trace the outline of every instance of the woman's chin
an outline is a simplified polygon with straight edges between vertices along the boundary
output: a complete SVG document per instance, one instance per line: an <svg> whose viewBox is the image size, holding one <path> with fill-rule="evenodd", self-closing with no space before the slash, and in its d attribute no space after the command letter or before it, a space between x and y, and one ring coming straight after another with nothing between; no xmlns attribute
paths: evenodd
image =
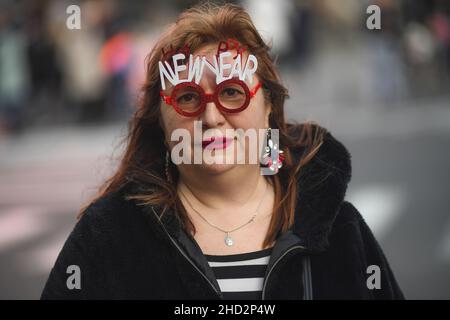
<svg viewBox="0 0 450 320"><path fill-rule="evenodd" d="M236 166L236 164L217 163L213 163L209 164L205 162L204 161L201 165L201 169L211 174L220 174L226 172L230 170Z"/></svg>

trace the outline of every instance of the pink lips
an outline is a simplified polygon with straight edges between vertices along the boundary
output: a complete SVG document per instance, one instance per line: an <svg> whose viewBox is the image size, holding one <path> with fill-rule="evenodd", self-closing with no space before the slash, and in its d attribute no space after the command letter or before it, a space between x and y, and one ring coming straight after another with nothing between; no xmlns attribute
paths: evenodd
<svg viewBox="0 0 450 320"><path fill-rule="evenodd" d="M233 140L232 138L222 137L213 137L209 139L207 139L202 141L202 148L205 148L209 150L212 149L224 149L228 147L228 146Z"/></svg>

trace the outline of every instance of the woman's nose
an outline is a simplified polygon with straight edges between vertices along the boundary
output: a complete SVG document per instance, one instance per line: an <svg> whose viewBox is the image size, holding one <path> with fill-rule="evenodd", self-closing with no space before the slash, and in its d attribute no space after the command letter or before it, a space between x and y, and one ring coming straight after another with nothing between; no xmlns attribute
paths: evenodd
<svg viewBox="0 0 450 320"><path fill-rule="evenodd" d="M201 114L200 120L202 121L204 126L211 127L216 127L220 126L224 123L225 119L223 115L219 110L216 105L215 102L211 101L213 102L208 102L205 107L205 111Z"/></svg>

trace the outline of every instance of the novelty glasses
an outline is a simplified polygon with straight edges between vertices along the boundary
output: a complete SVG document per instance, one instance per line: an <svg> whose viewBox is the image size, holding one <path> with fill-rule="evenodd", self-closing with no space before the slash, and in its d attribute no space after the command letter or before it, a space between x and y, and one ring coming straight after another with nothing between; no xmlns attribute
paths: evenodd
<svg viewBox="0 0 450 320"><path fill-rule="evenodd" d="M248 107L251 97L252 99L262 85L259 81L251 91L245 82L238 79L233 78L224 81L217 85L215 91L211 94L206 93L202 87L194 82L184 82L179 84L174 87L170 96L166 95L161 90L160 95L166 104L171 105L180 114L184 116L191 117L197 116L205 110L207 103L214 102L220 111L227 113L237 113L243 111Z"/></svg>

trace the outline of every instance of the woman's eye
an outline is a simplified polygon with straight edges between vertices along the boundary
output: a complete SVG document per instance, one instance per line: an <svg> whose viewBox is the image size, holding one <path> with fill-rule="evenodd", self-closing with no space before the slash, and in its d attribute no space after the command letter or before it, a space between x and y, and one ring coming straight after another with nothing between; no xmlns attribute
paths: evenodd
<svg viewBox="0 0 450 320"><path fill-rule="evenodd" d="M193 94L184 94L184 95L179 98L178 97L178 102L181 103L188 103L193 101L194 99L195 101L195 95Z"/></svg>
<svg viewBox="0 0 450 320"><path fill-rule="evenodd" d="M230 96L232 96L238 92L234 89L225 89L225 93Z"/></svg>
<svg viewBox="0 0 450 320"><path fill-rule="evenodd" d="M238 90L233 88L227 88L223 90L223 94L226 96L231 97L235 96L239 94L243 94Z"/></svg>

